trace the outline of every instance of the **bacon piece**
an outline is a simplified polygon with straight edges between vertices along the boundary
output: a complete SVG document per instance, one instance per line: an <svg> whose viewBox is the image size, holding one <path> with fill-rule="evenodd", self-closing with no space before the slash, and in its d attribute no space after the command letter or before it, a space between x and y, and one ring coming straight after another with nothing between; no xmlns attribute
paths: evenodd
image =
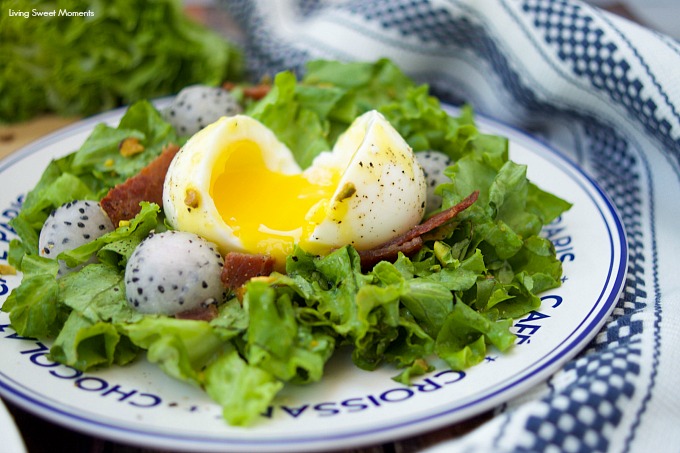
<svg viewBox="0 0 680 453"><path fill-rule="evenodd" d="M257 85L247 86L243 87L243 95L248 98L255 100L259 100L263 98L268 94L271 89L271 84L265 83L261 83ZM235 89L237 85L232 82L226 82L221 86L228 91Z"/></svg>
<svg viewBox="0 0 680 453"><path fill-rule="evenodd" d="M178 319L193 320L210 321L218 316L218 312L217 307L213 304L209 304L207 305L202 305L193 309L181 312L176 314L174 317Z"/></svg>
<svg viewBox="0 0 680 453"><path fill-rule="evenodd" d="M254 277L270 275L273 271L274 267L274 260L271 256L258 254L249 254L233 252L226 253L223 271L222 269L221 279L225 287L231 290L235 290L243 285L249 280Z"/></svg>
<svg viewBox="0 0 680 453"><path fill-rule="evenodd" d="M114 187L108 193L100 202L102 207L117 228L121 220L130 220L141 211L140 201L152 202L162 206L163 185L168 168L173 158L180 148L174 144L167 145L162 153L152 161L136 175L129 178L125 182Z"/></svg>
<svg viewBox="0 0 680 453"><path fill-rule="evenodd" d="M419 236L416 237L406 242L397 244L393 244L386 246L382 246L368 250L358 251L362 269L367 270L371 268L380 261L395 261L398 257L399 252L404 253L407 257L417 252L423 246L423 239Z"/></svg>
<svg viewBox="0 0 680 453"><path fill-rule="evenodd" d="M244 88L244 96L251 98L254 100L259 100L265 97L269 92L272 86L268 84L260 84L250 87Z"/></svg>
<svg viewBox="0 0 680 453"><path fill-rule="evenodd" d="M398 257L398 253L401 252L408 256L413 254L419 250L423 244L422 236L447 222L452 219L458 214L472 205L478 198L479 192L475 191L459 203L454 206L431 217L424 222L415 226L403 234L374 248L368 250L358 251L361 259L361 265L363 269L369 269L380 261L384 260L393 261Z"/></svg>
<svg viewBox="0 0 680 453"><path fill-rule="evenodd" d="M467 197L457 204L446 210L442 211L431 217L424 222L414 227L405 233L383 244L379 248L396 244L400 244L411 240L417 236L421 236L431 231L452 219L458 214L468 208L477 200L480 191L475 191Z"/></svg>

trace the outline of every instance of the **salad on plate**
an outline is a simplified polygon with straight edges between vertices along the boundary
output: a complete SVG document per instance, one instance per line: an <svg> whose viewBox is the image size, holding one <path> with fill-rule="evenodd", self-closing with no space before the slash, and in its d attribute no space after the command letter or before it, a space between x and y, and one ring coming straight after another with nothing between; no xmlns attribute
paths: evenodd
<svg viewBox="0 0 680 453"><path fill-rule="evenodd" d="M481 363L490 347L503 352L513 347L512 321L540 307L539 293L560 285L562 267L553 245L540 230L571 206L568 202L539 188L526 178L526 167L509 160L507 139L479 132L470 108L463 108L458 118L450 116L424 85L417 85L389 60L368 63L310 62L302 79L285 70L263 85L231 84L224 87L189 86L162 108L146 100L130 105L117 127L99 123L80 148L50 163L10 224L19 237L10 243L9 261L23 276L2 307L19 335L50 340L50 358L79 370L125 365L144 357L171 376L201 388L222 407L225 420L232 425L250 425L271 403L283 387L321 381L326 363L337 350L349 350L354 364L364 370L393 366L395 380L406 386L415 377L432 371L434 357L456 371Z"/></svg>

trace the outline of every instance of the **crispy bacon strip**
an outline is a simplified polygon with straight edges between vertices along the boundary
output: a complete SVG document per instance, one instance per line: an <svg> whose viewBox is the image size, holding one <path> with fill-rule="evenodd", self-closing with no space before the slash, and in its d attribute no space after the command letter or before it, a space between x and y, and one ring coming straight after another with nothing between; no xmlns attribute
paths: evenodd
<svg viewBox="0 0 680 453"><path fill-rule="evenodd" d="M169 144L162 153L146 166L136 175L131 177L123 183L113 187L100 202L102 207L116 227L121 220L130 220L141 211L140 202L147 201L162 205L163 186L166 173L173 158L180 148L174 144Z"/></svg>
<svg viewBox="0 0 680 453"><path fill-rule="evenodd" d="M380 261L384 260L393 261L397 259L399 251L408 256L413 254L419 250L423 244L422 236L447 222L452 219L458 214L472 205L478 198L479 192L476 191L454 206L431 217L424 222L412 228L405 233L372 249L362 251L358 251L361 259L361 264L363 269L369 269Z"/></svg>
<svg viewBox="0 0 680 453"><path fill-rule="evenodd" d="M259 100L263 98L268 94L271 89L271 85L267 84L261 84L250 87L246 87L244 90L244 96L249 97L255 100Z"/></svg>
<svg viewBox="0 0 680 453"><path fill-rule="evenodd" d="M263 98L268 94L271 89L271 84L261 83L257 85L247 86L243 88L243 95L248 98L255 100L259 100ZM228 91L233 90L236 86L236 84L232 82L225 82L222 87Z"/></svg>
<svg viewBox="0 0 680 453"><path fill-rule="evenodd" d="M225 261L221 276L222 282L227 289L234 290L238 289L253 277L263 276L267 276L271 274L274 268L274 260L271 256L258 254L249 254L233 252L229 252L225 257Z"/></svg>
<svg viewBox="0 0 680 453"><path fill-rule="evenodd" d="M417 252L422 247L423 243L421 236L417 236L411 240L404 243L389 245L362 251L358 251L362 269L369 270L379 262L385 260L394 262L397 258L400 251L401 252L408 256L409 256Z"/></svg>
<svg viewBox="0 0 680 453"><path fill-rule="evenodd" d="M214 304L210 304L205 306L201 306L196 308L178 313L175 316L175 318L180 319L196 320L205 321L210 321L218 316L218 312L217 308Z"/></svg>

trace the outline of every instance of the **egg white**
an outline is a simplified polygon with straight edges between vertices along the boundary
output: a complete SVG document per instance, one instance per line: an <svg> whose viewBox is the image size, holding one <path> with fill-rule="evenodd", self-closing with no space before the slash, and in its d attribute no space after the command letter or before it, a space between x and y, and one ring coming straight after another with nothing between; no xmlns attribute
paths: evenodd
<svg viewBox="0 0 680 453"><path fill-rule="evenodd" d="M332 150L320 154L303 173L291 152L268 128L253 118L243 115L221 118L192 137L177 154L169 168L164 187L163 207L168 221L174 228L195 233L217 244L223 254L231 251L271 254L280 264L291 251L293 242L313 253L323 254L350 243L358 249L372 248L408 230L422 219L426 203L426 179L409 145L379 112L370 111L356 119L344 134L340 136ZM312 183L327 184L332 180L336 185L324 188L331 195L315 204L301 219L292 221L297 227L282 232L269 227L267 209L253 207L258 217L258 234L267 238L254 244L241 239L249 234L231 219L224 220L231 214L219 211L211 193L215 171L224 166L225 158L234 143L250 142L254 153L259 150L267 170L284 175L300 175ZM282 198L274 186L266 194L278 209L296 201ZM234 196L249 197L249 192L245 191Z"/></svg>
<svg viewBox="0 0 680 453"><path fill-rule="evenodd" d="M329 215L321 222L312 235L311 240L327 247L335 247L350 243L359 250L372 248L410 229L422 219L426 203L427 184L424 174L409 145L378 111L369 111L355 120L347 131L339 137L332 151L320 154L305 172L313 173L328 167L342 169L342 177L330 204ZM353 187L354 194L347 196Z"/></svg>
<svg viewBox="0 0 680 453"><path fill-rule="evenodd" d="M220 150L226 149L229 144L241 140L250 140L262 151L265 162L271 170L286 174L295 174L301 171L289 149L277 139L273 132L258 121L248 116L237 115L222 118L206 127L190 138L174 158L168 170L164 184L163 199L163 209L169 224L176 229L193 232L218 245L221 253L225 254L229 251L247 252L220 214L210 193L210 187L213 170L220 157ZM194 193L198 196L198 200L190 200Z"/></svg>

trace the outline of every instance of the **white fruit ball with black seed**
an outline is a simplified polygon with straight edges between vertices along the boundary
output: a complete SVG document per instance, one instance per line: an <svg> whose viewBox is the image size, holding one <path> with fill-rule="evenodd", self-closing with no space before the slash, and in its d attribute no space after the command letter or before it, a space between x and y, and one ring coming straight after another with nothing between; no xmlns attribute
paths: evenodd
<svg viewBox="0 0 680 453"><path fill-rule="evenodd" d="M242 113L242 107L229 91L222 88L203 85L192 85L181 90L170 105L164 111L164 116L167 121L174 126L180 135L192 135L223 116L231 116Z"/></svg>
<svg viewBox="0 0 680 453"><path fill-rule="evenodd" d="M431 212L441 207L442 200L440 196L435 193L436 188L443 183L451 182L450 178L444 174L444 170L452 164L452 160L444 153L439 151L429 150L427 151L421 151L416 153L417 160L423 169L427 183L427 201L426 212Z"/></svg>
<svg viewBox="0 0 680 453"><path fill-rule="evenodd" d="M138 245L128 260L125 271L126 298L131 307L143 314L154 314L171 315L202 307L222 300L225 290L220 277L225 262L214 244L192 233L176 231L167 231L160 233L152 234Z"/></svg>
<svg viewBox="0 0 680 453"><path fill-rule="evenodd" d="M98 202L85 200L78 200L64 204L52 212L43 225L39 238L39 254L44 257L56 259L59 254L65 251L69 251L94 240L105 234L114 230L113 224ZM59 260L60 267L58 275L61 276L81 268L86 264L97 261L95 256L89 262L73 268L67 266L63 260Z"/></svg>

